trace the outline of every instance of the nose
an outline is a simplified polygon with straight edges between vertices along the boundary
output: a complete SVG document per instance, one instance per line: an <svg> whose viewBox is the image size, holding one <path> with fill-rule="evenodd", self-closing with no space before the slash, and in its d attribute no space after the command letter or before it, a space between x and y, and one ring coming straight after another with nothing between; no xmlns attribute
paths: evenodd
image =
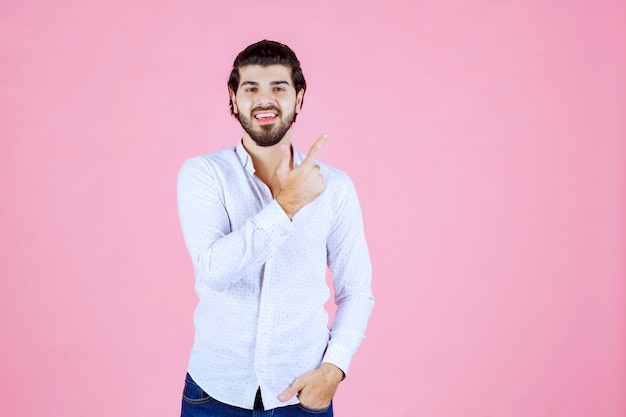
<svg viewBox="0 0 626 417"><path fill-rule="evenodd" d="M274 103L274 99L270 91L264 89L260 91L259 92L257 96L257 105L265 107L266 106L275 104Z"/></svg>

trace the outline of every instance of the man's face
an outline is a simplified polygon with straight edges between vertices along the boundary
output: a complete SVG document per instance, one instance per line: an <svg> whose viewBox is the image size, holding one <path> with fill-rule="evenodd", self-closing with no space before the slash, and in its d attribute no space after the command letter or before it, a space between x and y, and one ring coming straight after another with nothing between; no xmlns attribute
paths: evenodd
<svg viewBox="0 0 626 417"><path fill-rule="evenodd" d="M290 128L295 116L300 110L304 90L297 93L293 86L290 68L282 65L273 65L265 67L257 65L251 65L239 68L240 80L236 95L231 90L231 96L234 111L244 130L257 145L266 147L275 145L280 142Z"/></svg>

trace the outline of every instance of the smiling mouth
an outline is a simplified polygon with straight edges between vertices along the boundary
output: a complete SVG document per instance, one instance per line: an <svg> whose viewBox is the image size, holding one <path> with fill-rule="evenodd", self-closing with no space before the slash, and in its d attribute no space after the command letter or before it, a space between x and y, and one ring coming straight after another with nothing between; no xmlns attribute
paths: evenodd
<svg viewBox="0 0 626 417"><path fill-rule="evenodd" d="M270 110L261 110L254 114L254 117L257 122L258 123L262 125L274 123L277 118L278 113L276 111Z"/></svg>
<svg viewBox="0 0 626 417"><path fill-rule="evenodd" d="M254 116L257 120L266 119L271 119L276 118L277 114L275 112L269 111L267 112L260 112L254 115Z"/></svg>

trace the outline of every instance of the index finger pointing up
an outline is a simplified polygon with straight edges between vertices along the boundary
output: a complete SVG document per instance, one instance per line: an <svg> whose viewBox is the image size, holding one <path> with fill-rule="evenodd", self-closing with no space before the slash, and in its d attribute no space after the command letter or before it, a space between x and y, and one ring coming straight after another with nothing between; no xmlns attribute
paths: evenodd
<svg viewBox="0 0 626 417"><path fill-rule="evenodd" d="M307 155L303 161L303 163L312 163L315 158L321 149L326 140L327 136L327 134L322 134L311 147Z"/></svg>

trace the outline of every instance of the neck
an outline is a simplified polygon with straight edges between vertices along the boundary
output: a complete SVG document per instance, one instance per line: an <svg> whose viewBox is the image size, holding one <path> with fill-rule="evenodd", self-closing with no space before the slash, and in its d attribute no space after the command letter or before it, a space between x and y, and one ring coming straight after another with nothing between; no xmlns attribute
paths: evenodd
<svg viewBox="0 0 626 417"><path fill-rule="evenodd" d="M282 155L281 146L284 145L291 147L289 132L282 138L280 142L275 145L266 147L262 147L258 145L244 132L243 141L243 146L249 154L251 156L255 170L255 175L265 183L270 189L273 195L279 191L280 185L276 176L276 171L280 163Z"/></svg>

